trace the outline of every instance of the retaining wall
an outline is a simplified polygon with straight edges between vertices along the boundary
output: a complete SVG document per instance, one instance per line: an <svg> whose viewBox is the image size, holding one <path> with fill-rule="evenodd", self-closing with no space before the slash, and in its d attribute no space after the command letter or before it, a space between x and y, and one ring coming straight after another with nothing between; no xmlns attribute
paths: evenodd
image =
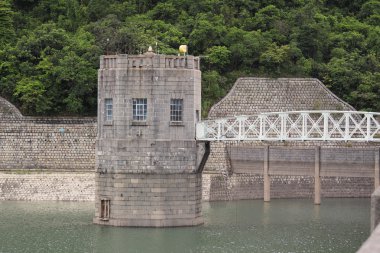
<svg viewBox="0 0 380 253"><path fill-rule="evenodd" d="M0 200L21 200L26 201L39 200L82 201L94 201L95 192L94 191L94 172L45 172L41 173L33 172L18 171L13 173L0 173Z"/></svg>
<svg viewBox="0 0 380 253"><path fill-rule="evenodd" d="M60 200L83 201L94 201L94 196L95 141L96 135L96 118L51 118L13 117L9 118L3 117L0 121L0 200Z"/></svg>
<svg viewBox="0 0 380 253"><path fill-rule="evenodd" d="M94 170L95 160L96 118L40 118L27 117L19 119L6 119L0 120L0 170L49 170L90 171Z"/></svg>
<svg viewBox="0 0 380 253"><path fill-rule="evenodd" d="M258 199L263 198L263 148L270 145L270 157L274 158L269 163L269 173L273 173L270 180L272 198L312 198L314 194L314 155L315 146L322 145L321 150L321 197L369 197L374 190L375 154L379 147L374 143L305 142L268 142L250 141L244 142L231 141L227 142L211 142L211 151L209 159L206 164L207 168L203 175L203 199L208 200L243 199ZM235 159L230 158L232 152Z"/></svg>
<svg viewBox="0 0 380 253"><path fill-rule="evenodd" d="M263 176L244 174L235 174L226 178L222 175L218 174L203 174L203 199L211 201L226 200L253 199L264 199L264 183ZM374 182L373 178L352 177L321 177L321 196L326 198L339 197L369 197L374 187ZM270 176L270 198L314 198L314 177L310 176Z"/></svg>
<svg viewBox="0 0 380 253"><path fill-rule="evenodd" d="M24 117L11 103L0 97L0 200L61 200L94 201L94 192L95 144L97 131L96 124L97 118L82 118L66 117L54 118Z"/></svg>

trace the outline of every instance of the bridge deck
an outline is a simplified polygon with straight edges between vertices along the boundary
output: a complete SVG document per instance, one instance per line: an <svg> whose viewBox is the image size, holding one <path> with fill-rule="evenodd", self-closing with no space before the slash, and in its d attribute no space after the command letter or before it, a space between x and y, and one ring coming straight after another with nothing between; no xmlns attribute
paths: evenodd
<svg viewBox="0 0 380 253"><path fill-rule="evenodd" d="M288 112L278 112L264 113L248 116L239 116L199 122L196 129L196 136L197 140L212 141L237 140L260 140L283 141L358 141L367 142L369 141L380 142L380 113L355 111L290 111Z"/></svg>

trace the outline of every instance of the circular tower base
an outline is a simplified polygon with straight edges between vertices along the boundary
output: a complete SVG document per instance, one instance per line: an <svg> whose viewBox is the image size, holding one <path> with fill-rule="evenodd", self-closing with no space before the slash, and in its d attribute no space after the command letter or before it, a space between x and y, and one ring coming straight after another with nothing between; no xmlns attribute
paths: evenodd
<svg viewBox="0 0 380 253"><path fill-rule="evenodd" d="M106 173L102 174L98 173L96 179L96 184L103 187L97 187L96 198L96 208L95 217L92 221L96 224L116 226L147 227L161 227L194 226L203 224L202 214L201 210L202 206L202 178L201 173L156 174L122 173Z"/></svg>

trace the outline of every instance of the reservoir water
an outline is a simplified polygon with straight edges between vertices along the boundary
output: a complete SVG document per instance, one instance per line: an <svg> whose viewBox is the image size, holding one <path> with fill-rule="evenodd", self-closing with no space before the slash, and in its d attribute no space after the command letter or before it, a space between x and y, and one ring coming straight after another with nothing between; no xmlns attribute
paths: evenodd
<svg viewBox="0 0 380 253"><path fill-rule="evenodd" d="M312 200L291 200L273 200L269 203L258 200L204 203L203 208L205 224L203 226L182 228L127 228L92 225L94 203L74 202L32 202L0 201L0 253L31 252L110 252L114 253L123 252L166 253L175 252L208 252L245 252L256 253L274 252L278 253L309 252L321 252L346 253L355 252L369 235L370 207L370 199L323 199L320 206L313 205Z"/></svg>

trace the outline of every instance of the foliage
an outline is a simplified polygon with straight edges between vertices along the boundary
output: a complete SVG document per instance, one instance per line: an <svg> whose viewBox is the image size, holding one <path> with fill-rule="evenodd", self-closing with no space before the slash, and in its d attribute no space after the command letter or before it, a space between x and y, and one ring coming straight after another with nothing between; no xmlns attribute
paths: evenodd
<svg viewBox="0 0 380 253"><path fill-rule="evenodd" d="M40 113L50 109L51 103L48 99L45 98L46 88L41 82L37 80L33 80L26 78L24 78L17 83L15 90L14 95L20 98L20 101L22 101L22 105L21 109L28 113L34 113L32 112Z"/></svg>
<svg viewBox="0 0 380 253"><path fill-rule="evenodd" d="M0 0L0 44L3 44L9 42L14 38L15 34L13 24L13 12L10 5L8 1L4 0Z"/></svg>
<svg viewBox="0 0 380 253"><path fill-rule="evenodd" d="M202 106L205 117L209 108L226 94L239 76L298 77L315 77L320 79L336 94L360 110L380 111L380 0L340 1L336 0L312 1L296 0L286 1L206 0L200 1L178 0L128 0L124 1L114 0L0 0L0 94L16 104L26 115L96 115L97 71L100 54L123 53L134 54L143 52L150 45L161 53L176 54L179 44L188 44L190 53L202 56Z"/></svg>

